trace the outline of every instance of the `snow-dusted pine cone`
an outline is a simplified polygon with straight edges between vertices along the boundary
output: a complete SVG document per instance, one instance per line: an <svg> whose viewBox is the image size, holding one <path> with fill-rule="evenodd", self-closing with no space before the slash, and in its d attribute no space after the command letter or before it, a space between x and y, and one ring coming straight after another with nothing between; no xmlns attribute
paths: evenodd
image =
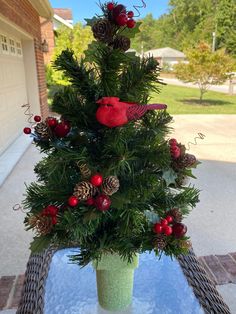
<svg viewBox="0 0 236 314"><path fill-rule="evenodd" d="M77 165L79 167L81 174L83 178L89 178L91 175L91 171L87 165L87 164L80 162L78 162Z"/></svg>
<svg viewBox="0 0 236 314"><path fill-rule="evenodd" d="M110 196L117 192L119 189L120 184L119 183L119 179L115 176L110 176L106 178L105 178L103 182L102 187L103 193Z"/></svg>
<svg viewBox="0 0 236 314"><path fill-rule="evenodd" d="M51 217L46 216L42 215L34 215L36 216L31 216L28 221L29 225L36 230L39 235L46 235L50 233L53 227L52 221Z"/></svg>
<svg viewBox="0 0 236 314"><path fill-rule="evenodd" d="M37 124L34 129L36 134L37 135L41 138L44 139L48 139L50 136L49 132L49 128L46 122L41 122Z"/></svg>
<svg viewBox="0 0 236 314"><path fill-rule="evenodd" d="M166 214L173 217L174 222L177 223L181 222L183 220L183 216L181 212L178 208L174 208L170 210L166 213Z"/></svg>
<svg viewBox="0 0 236 314"><path fill-rule="evenodd" d="M179 246L184 249L188 249L188 250L192 248L192 244L190 240L182 240L179 242Z"/></svg>
<svg viewBox="0 0 236 314"><path fill-rule="evenodd" d="M102 20L98 20L93 26L92 29L94 37L98 40L105 43L109 43L112 41L113 33L113 28L111 24L108 20L104 19L100 19Z"/></svg>
<svg viewBox="0 0 236 314"><path fill-rule="evenodd" d="M74 191L74 196L75 196L80 200L88 200L88 199L93 197L97 194L98 190L94 185L89 182L85 181L82 181L75 186Z"/></svg>
<svg viewBox="0 0 236 314"><path fill-rule="evenodd" d="M191 154L188 154L188 153L184 155L182 160L181 162L184 168L187 168L193 166L196 162L197 160L195 156Z"/></svg>
<svg viewBox="0 0 236 314"><path fill-rule="evenodd" d="M117 36L114 41L113 44L114 49L120 49L124 51L127 51L130 47L130 43L131 45L130 39L124 36Z"/></svg>

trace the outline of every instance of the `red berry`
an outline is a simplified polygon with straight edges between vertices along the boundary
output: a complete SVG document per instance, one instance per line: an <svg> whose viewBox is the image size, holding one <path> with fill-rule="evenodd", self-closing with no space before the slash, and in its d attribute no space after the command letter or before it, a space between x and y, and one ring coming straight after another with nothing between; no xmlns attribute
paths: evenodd
<svg viewBox="0 0 236 314"><path fill-rule="evenodd" d="M93 198L89 198L86 202L87 205L90 206L94 205L95 202Z"/></svg>
<svg viewBox="0 0 236 314"><path fill-rule="evenodd" d="M57 209L59 208L53 205L49 205L49 207L48 205L46 209L45 209L47 213L48 211L49 215L54 216L56 216L58 212L59 209Z"/></svg>
<svg viewBox="0 0 236 314"><path fill-rule="evenodd" d="M107 8L110 12L111 11L113 10L115 6L114 3L111 2L107 4Z"/></svg>
<svg viewBox="0 0 236 314"><path fill-rule="evenodd" d="M111 202L110 198L106 195L100 194L102 195L97 196L95 200L95 204L96 208L100 211L106 211L110 208Z"/></svg>
<svg viewBox="0 0 236 314"><path fill-rule="evenodd" d="M31 134L31 128L27 127L26 126L23 130L24 133L28 135Z"/></svg>
<svg viewBox="0 0 236 314"><path fill-rule="evenodd" d="M79 204L79 200L76 198L78 197L72 196L68 199L68 204L72 207L74 207L78 205Z"/></svg>
<svg viewBox="0 0 236 314"><path fill-rule="evenodd" d="M55 225L57 224L57 218L58 217L54 216L52 217L51 218L52 224Z"/></svg>
<svg viewBox="0 0 236 314"><path fill-rule="evenodd" d="M57 126L58 124L58 120L57 119L52 117L48 117L46 121L49 127L53 128Z"/></svg>
<svg viewBox="0 0 236 314"><path fill-rule="evenodd" d="M171 235L173 231L171 226L164 226L163 229L163 233L167 236Z"/></svg>
<svg viewBox="0 0 236 314"><path fill-rule="evenodd" d="M180 157L181 153L181 151L179 147L178 146L175 146L171 147L171 155L174 159L178 159Z"/></svg>
<svg viewBox="0 0 236 314"><path fill-rule="evenodd" d="M172 216L168 216L165 218L168 222L169 223L173 222L173 217Z"/></svg>
<svg viewBox="0 0 236 314"><path fill-rule="evenodd" d="M48 207L47 207L43 209L42 214L44 216L49 216L50 214Z"/></svg>
<svg viewBox="0 0 236 314"><path fill-rule="evenodd" d="M66 123L62 122L60 123L55 127L54 132L56 136L62 138L66 136L70 131L70 126L67 121Z"/></svg>
<svg viewBox="0 0 236 314"><path fill-rule="evenodd" d="M161 226L163 227L168 225L168 221L166 219L162 219L161 222Z"/></svg>
<svg viewBox="0 0 236 314"><path fill-rule="evenodd" d="M97 173L98 174L93 175L90 180L90 181L93 185L98 187L99 186L102 184L103 180L103 178L101 174Z"/></svg>
<svg viewBox="0 0 236 314"><path fill-rule="evenodd" d="M116 23L120 26L125 26L127 23L128 19L126 14L125 13L121 13L116 19Z"/></svg>
<svg viewBox="0 0 236 314"><path fill-rule="evenodd" d="M169 144L172 146L176 146L178 143L176 139L173 138L169 140Z"/></svg>
<svg viewBox="0 0 236 314"><path fill-rule="evenodd" d="M175 223L172 228L173 230L173 234L176 238L180 238L186 234L187 230L187 226L181 223Z"/></svg>
<svg viewBox="0 0 236 314"><path fill-rule="evenodd" d="M131 19L127 21L127 27L130 28L134 28L136 24L135 20Z"/></svg>
<svg viewBox="0 0 236 314"><path fill-rule="evenodd" d="M40 122L41 121L41 117L37 115L35 116L34 117L34 121L36 122Z"/></svg>
<svg viewBox="0 0 236 314"><path fill-rule="evenodd" d="M112 13L113 14L113 18L115 19L122 13L126 14L126 7L124 5L118 4L120 5L115 6Z"/></svg>
<svg viewBox="0 0 236 314"><path fill-rule="evenodd" d="M133 11L129 11L127 14L128 18L133 18L134 16L134 12Z"/></svg>
<svg viewBox="0 0 236 314"><path fill-rule="evenodd" d="M158 234L161 234L163 230L163 226L159 223L156 223L154 226L153 231Z"/></svg>

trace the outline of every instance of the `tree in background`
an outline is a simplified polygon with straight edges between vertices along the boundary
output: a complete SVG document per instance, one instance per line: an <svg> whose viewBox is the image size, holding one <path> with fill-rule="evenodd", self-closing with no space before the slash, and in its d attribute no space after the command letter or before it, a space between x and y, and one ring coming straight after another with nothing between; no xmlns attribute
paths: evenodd
<svg viewBox="0 0 236 314"><path fill-rule="evenodd" d="M211 85L218 85L223 84L231 75L229 73L233 71L235 64L234 60L230 56L226 54L224 50L219 50L213 53L210 46L205 43L200 43L196 48L187 50L186 55L188 63L178 63L175 67L175 71L177 78L185 82L191 82L199 86L200 92L200 102L202 102L203 96L207 91Z"/></svg>

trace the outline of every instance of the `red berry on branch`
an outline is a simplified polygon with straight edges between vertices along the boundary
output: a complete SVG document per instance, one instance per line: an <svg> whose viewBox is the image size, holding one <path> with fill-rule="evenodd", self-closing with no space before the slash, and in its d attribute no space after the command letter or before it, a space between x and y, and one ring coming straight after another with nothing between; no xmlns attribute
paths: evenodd
<svg viewBox="0 0 236 314"><path fill-rule="evenodd" d="M70 131L70 129L71 129L69 124L66 122L67 123L62 122L60 123L56 126L54 130L54 134L58 137L62 138L66 136Z"/></svg>
<svg viewBox="0 0 236 314"><path fill-rule="evenodd" d="M173 235L177 238L181 238L182 237L186 234L187 230L187 226L181 223L175 223L172 227L173 231Z"/></svg>
<svg viewBox="0 0 236 314"><path fill-rule="evenodd" d="M168 226L164 226L163 229L163 233L167 236L171 235L173 231L172 228L173 227Z"/></svg>
<svg viewBox="0 0 236 314"><path fill-rule="evenodd" d="M136 24L135 20L131 19L127 21L127 27L130 28L134 28Z"/></svg>
<svg viewBox="0 0 236 314"><path fill-rule="evenodd" d="M49 213L49 215L54 216L56 216L57 215L59 210L57 206L51 205L50 205L46 207L45 211Z"/></svg>
<svg viewBox="0 0 236 314"><path fill-rule="evenodd" d="M79 200L76 198L78 197L72 196L68 199L68 204L72 207L74 207L78 205L79 204Z"/></svg>
<svg viewBox="0 0 236 314"><path fill-rule="evenodd" d="M128 18L133 18L134 16L134 12L133 11L129 11L127 14Z"/></svg>
<svg viewBox="0 0 236 314"><path fill-rule="evenodd" d="M31 128L27 127L26 126L23 130L24 133L28 135L31 134Z"/></svg>
<svg viewBox="0 0 236 314"><path fill-rule="evenodd" d="M47 123L49 127L53 128L57 126L58 124L58 120L57 119L52 117L48 117L46 120Z"/></svg>
<svg viewBox="0 0 236 314"><path fill-rule="evenodd" d="M175 146L171 147L171 155L174 159L178 159L180 157L181 153L181 151L179 147L178 146Z"/></svg>
<svg viewBox="0 0 236 314"><path fill-rule="evenodd" d="M166 219L162 219L161 222L160 222L162 227L167 226L168 225L168 221Z"/></svg>
<svg viewBox="0 0 236 314"><path fill-rule="evenodd" d="M107 4L107 8L110 12L111 11L113 10L115 6L114 3L111 2Z"/></svg>
<svg viewBox="0 0 236 314"><path fill-rule="evenodd" d="M177 146L178 143L176 139L173 138L169 140L169 144L172 146Z"/></svg>
<svg viewBox="0 0 236 314"><path fill-rule="evenodd" d="M90 206L94 205L95 202L93 198L89 198L86 202L87 205Z"/></svg>
<svg viewBox="0 0 236 314"><path fill-rule="evenodd" d="M125 26L127 23L128 19L126 14L125 13L121 13L116 19L116 23L120 26Z"/></svg>
<svg viewBox="0 0 236 314"><path fill-rule="evenodd" d="M54 215L51 219L53 225L56 225L57 223L57 217L55 216Z"/></svg>
<svg viewBox="0 0 236 314"><path fill-rule="evenodd" d="M96 208L100 211L106 211L110 208L111 202L110 198L106 195L100 194L102 195L97 196L95 200L95 204Z"/></svg>
<svg viewBox="0 0 236 314"><path fill-rule="evenodd" d="M124 5L118 4L120 5L115 6L112 13L113 14L113 18L115 19L122 13L126 14L126 7Z"/></svg>
<svg viewBox="0 0 236 314"><path fill-rule="evenodd" d="M93 175L90 180L91 183L95 186L97 186L95 187L101 186L102 182L103 182L103 178L101 174L97 173L98 174Z"/></svg>
<svg viewBox="0 0 236 314"><path fill-rule="evenodd" d="M36 122L40 122L41 120L41 116L36 115L35 117L34 115L34 121Z"/></svg>
<svg viewBox="0 0 236 314"><path fill-rule="evenodd" d="M153 231L158 234L161 234L163 230L163 226L159 223L156 223L153 228Z"/></svg>
<svg viewBox="0 0 236 314"><path fill-rule="evenodd" d="M173 217L172 216L168 216L165 218L168 222L169 223L173 222Z"/></svg>

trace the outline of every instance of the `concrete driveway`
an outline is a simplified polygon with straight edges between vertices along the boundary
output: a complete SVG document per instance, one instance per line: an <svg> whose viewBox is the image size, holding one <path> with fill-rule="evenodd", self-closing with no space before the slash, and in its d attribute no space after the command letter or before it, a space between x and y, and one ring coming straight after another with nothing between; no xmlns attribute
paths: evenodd
<svg viewBox="0 0 236 314"><path fill-rule="evenodd" d="M236 252L236 115L179 115L174 117L175 122L173 124L174 129L173 137L175 137L184 144L193 141L199 132L206 134L205 140L198 140L198 145L191 145L191 152L195 155L203 162L195 172L198 179L192 182L201 190L201 201L186 220L195 252L199 256L215 254L226 254L230 252ZM15 213L12 209L13 204L20 202L25 189L24 182L30 182L35 179L33 172L33 165L41 158L37 150L32 145L26 152L11 174L0 189L0 197L1 201L0 208L1 213L0 226L0 276L7 275L16 275L24 273L26 264L29 254L28 246L33 234L24 231L23 220L25 215L19 211ZM236 284L228 284L218 288L231 308L232 313L236 313L236 303L235 299L236 291Z"/></svg>

